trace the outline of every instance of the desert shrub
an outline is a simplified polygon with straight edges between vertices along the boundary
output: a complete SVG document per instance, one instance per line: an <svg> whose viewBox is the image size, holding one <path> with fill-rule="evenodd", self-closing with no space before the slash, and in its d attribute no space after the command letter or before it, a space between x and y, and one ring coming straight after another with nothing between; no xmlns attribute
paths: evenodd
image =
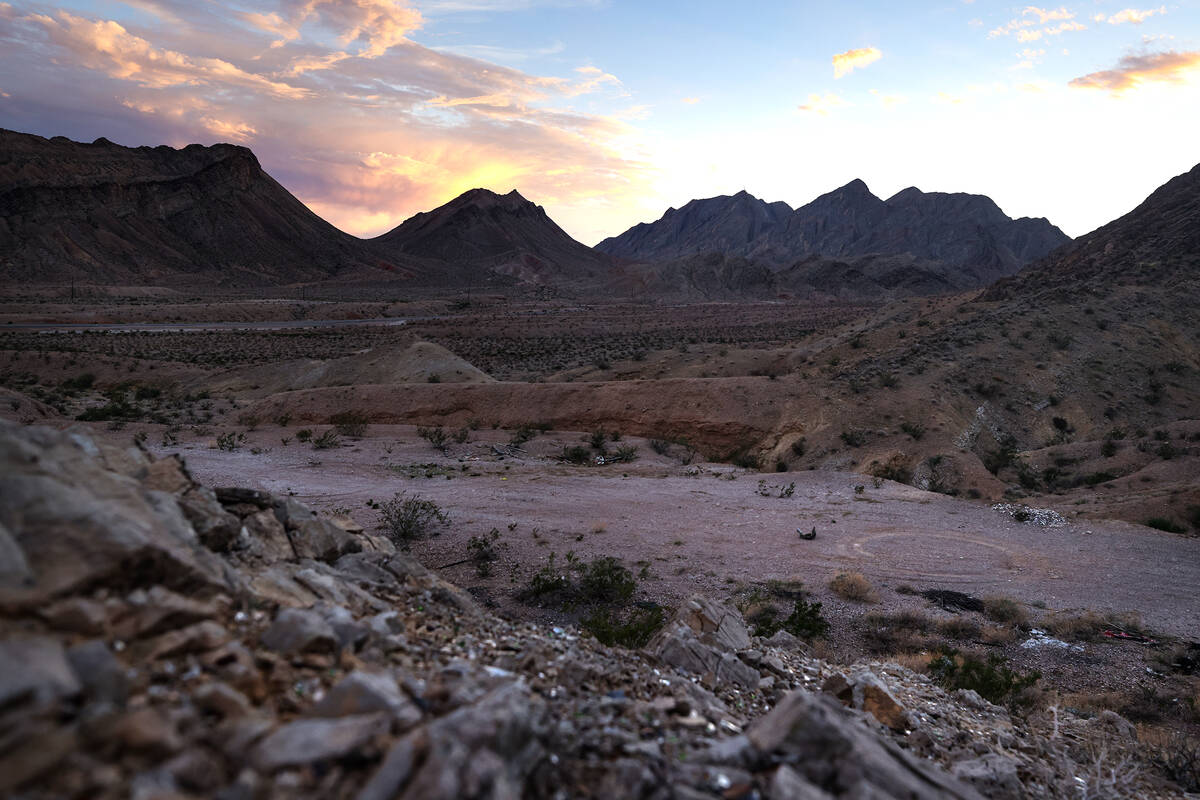
<svg viewBox="0 0 1200 800"><path fill-rule="evenodd" d="M245 435L242 433L229 432L217 436L216 445L219 450L232 452L240 448L245 441Z"/></svg>
<svg viewBox="0 0 1200 800"><path fill-rule="evenodd" d="M460 444L465 443L469 440L471 429L469 426L464 426L455 431L451 436L451 437L455 442Z"/></svg>
<svg viewBox="0 0 1200 800"><path fill-rule="evenodd" d="M301 429L296 432L295 437L300 443L308 443L312 438L313 432L309 429Z"/></svg>
<svg viewBox="0 0 1200 800"><path fill-rule="evenodd" d="M499 558L494 546L500 537L499 529L493 527L487 535L471 537L468 542L468 550L470 558L476 569L476 574L480 577L487 577L491 575L491 563Z"/></svg>
<svg viewBox="0 0 1200 800"><path fill-rule="evenodd" d="M123 399L109 400L105 405L88 409L77 415L76 419L80 421L127 421L135 419L140 415L138 409L128 403Z"/></svg>
<svg viewBox="0 0 1200 800"><path fill-rule="evenodd" d="M527 424L519 427L513 434L510 440L510 446L518 447L535 438L539 432L536 427Z"/></svg>
<svg viewBox="0 0 1200 800"><path fill-rule="evenodd" d="M793 454L797 457L802 457L805 453L807 448L806 437L800 437L791 443L790 448Z"/></svg>
<svg viewBox="0 0 1200 800"><path fill-rule="evenodd" d="M844 572L836 575L829 583L829 588L836 594L844 599L858 602L871 603L878 602L878 596L869 580L860 572Z"/></svg>
<svg viewBox="0 0 1200 800"><path fill-rule="evenodd" d="M248 431L252 431L256 430L262 420L258 415L250 412L246 412L238 415L237 422L247 428Z"/></svg>
<svg viewBox="0 0 1200 800"><path fill-rule="evenodd" d="M615 463L627 463L637 460L638 456L637 451L638 449L636 445L624 445L617 448L616 452L608 456L608 461Z"/></svg>
<svg viewBox="0 0 1200 800"><path fill-rule="evenodd" d="M826 636L829 630L829 623L821 614L822 604L818 602L812 602L802 598L797 598L791 614L782 621L782 629L801 639L807 640L819 638Z"/></svg>
<svg viewBox="0 0 1200 800"><path fill-rule="evenodd" d="M1187 529L1166 517L1153 517L1147 520L1145 524L1149 527L1171 533L1184 533Z"/></svg>
<svg viewBox="0 0 1200 800"><path fill-rule="evenodd" d="M608 440L608 433L602 429L596 429L589 434L588 441L591 448L602 454L605 452L605 447Z"/></svg>
<svg viewBox="0 0 1200 800"><path fill-rule="evenodd" d="M955 650L949 650L929 664L929 674L948 691L960 689L973 690L990 702L1013 706L1027 704L1028 698L1025 691L1035 686L1040 679L1040 673L1035 671L1025 674L1010 669L1003 657L992 655L984 661L968 655L959 655Z"/></svg>
<svg viewBox="0 0 1200 800"><path fill-rule="evenodd" d="M1101 446L1100 451L1102 456L1106 457L1112 457L1116 453L1118 448L1115 441L1111 439L1106 439Z"/></svg>
<svg viewBox="0 0 1200 800"><path fill-rule="evenodd" d="M1186 792L1200 792L1200 739L1181 731L1174 731L1161 742L1149 748L1149 759L1172 781Z"/></svg>
<svg viewBox="0 0 1200 800"><path fill-rule="evenodd" d="M980 624L974 620L966 617L957 616L948 619L940 620L936 623L937 632L946 638L958 640L974 640L979 638L982 632Z"/></svg>
<svg viewBox="0 0 1200 800"><path fill-rule="evenodd" d="M1100 639L1103 631L1110 629L1140 634L1145 633L1138 615L1133 613L1103 615L1093 611L1086 611L1081 613L1058 613L1042 619L1039 624L1050 634L1060 639L1071 641L1095 641Z"/></svg>
<svg viewBox="0 0 1200 800"><path fill-rule="evenodd" d="M931 649L940 641L928 635L934 626L933 621L921 611L904 610L893 614L875 613L865 614L861 623L864 642L873 653L889 655L893 654L919 652Z"/></svg>
<svg viewBox="0 0 1200 800"><path fill-rule="evenodd" d="M1028 612L1016 600L1002 596L994 595L983 597L983 611L988 618L999 623L1014 625L1020 627L1026 627L1029 622Z"/></svg>
<svg viewBox="0 0 1200 800"><path fill-rule="evenodd" d="M561 455L561 459L566 462L579 465L591 463L592 457L591 451L587 447L577 445L573 446L564 446Z"/></svg>
<svg viewBox="0 0 1200 800"><path fill-rule="evenodd" d="M418 427L417 432L419 436L427 441L435 449L445 453L448 446L449 436L445 430L440 426L430 428Z"/></svg>
<svg viewBox="0 0 1200 800"><path fill-rule="evenodd" d="M843 430L840 436L844 444L850 447L859 447L866 443L866 434L864 431L855 429Z"/></svg>
<svg viewBox="0 0 1200 800"><path fill-rule="evenodd" d="M579 580L579 591L581 599L586 602L608 603L628 601L636 589L636 581L630 571L615 557L606 556L597 558L582 568Z"/></svg>
<svg viewBox="0 0 1200 800"><path fill-rule="evenodd" d="M918 423L902 422L900 426L901 430L908 435L914 440L920 440L923 436L925 432L925 427Z"/></svg>
<svg viewBox="0 0 1200 800"><path fill-rule="evenodd" d="M390 499L380 504L381 521L386 534L393 543L406 549L412 541L424 536L432 530L435 525L449 523L450 517L435 502L405 493L398 493Z"/></svg>
<svg viewBox="0 0 1200 800"><path fill-rule="evenodd" d="M291 413L287 412L282 412L273 417L273 422L280 427L286 427L290 424L292 417Z"/></svg>
<svg viewBox="0 0 1200 800"><path fill-rule="evenodd" d="M665 622L665 615L661 607L655 605L647 607L636 607L626 612L619 612L605 608L595 610L581 625L604 645L617 646L633 649L644 647Z"/></svg>
<svg viewBox="0 0 1200 800"><path fill-rule="evenodd" d="M661 439L650 439L650 448L656 453L663 456L668 456L670 452L671 446L671 442Z"/></svg>
<svg viewBox="0 0 1200 800"><path fill-rule="evenodd" d="M365 413L352 410L348 410L330 416L330 422L341 435L353 438L360 438L365 434L369 419Z"/></svg>
<svg viewBox="0 0 1200 800"><path fill-rule="evenodd" d="M312 439L312 447L316 450L334 449L340 446L340 440L337 431L332 428L326 430L319 436Z"/></svg>

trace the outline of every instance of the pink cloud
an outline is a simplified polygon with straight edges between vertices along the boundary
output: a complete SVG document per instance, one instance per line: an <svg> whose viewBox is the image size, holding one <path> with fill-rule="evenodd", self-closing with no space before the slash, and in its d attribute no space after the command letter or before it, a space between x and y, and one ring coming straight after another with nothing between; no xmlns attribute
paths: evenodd
<svg viewBox="0 0 1200 800"><path fill-rule="evenodd" d="M1200 74L1200 51L1181 52L1167 51L1158 53L1126 56L1120 59L1116 68L1092 73L1072 80L1069 84L1073 88L1098 89L1118 95L1148 83L1157 82L1178 83Z"/></svg>

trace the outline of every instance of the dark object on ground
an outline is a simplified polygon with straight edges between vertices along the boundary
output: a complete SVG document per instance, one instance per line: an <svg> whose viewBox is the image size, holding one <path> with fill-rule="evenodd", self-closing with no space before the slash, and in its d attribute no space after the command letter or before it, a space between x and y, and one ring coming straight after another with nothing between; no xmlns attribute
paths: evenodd
<svg viewBox="0 0 1200 800"><path fill-rule="evenodd" d="M817 528L813 527L810 533L804 533L801 529L797 529L797 533L800 539L808 541L816 539L816 529Z"/></svg>
<svg viewBox="0 0 1200 800"><path fill-rule="evenodd" d="M983 612L984 608L982 600L967 594L951 590L928 589L921 592L921 596L945 610L955 612L960 611Z"/></svg>

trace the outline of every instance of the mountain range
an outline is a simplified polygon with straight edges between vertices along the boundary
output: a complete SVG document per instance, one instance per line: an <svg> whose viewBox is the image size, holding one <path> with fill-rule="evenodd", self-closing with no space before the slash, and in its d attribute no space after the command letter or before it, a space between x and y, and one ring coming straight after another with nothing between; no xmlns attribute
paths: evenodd
<svg viewBox="0 0 1200 800"><path fill-rule="evenodd" d="M773 277L758 271L771 290L792 293L821 289L837 293L856 286L859 293L927 293L981 287L1010 274L1071 240L1046 219L1009 219L989 197L966 194L928 193L909 187L885 201L872 194L864 182L857 179L794 210L782 202L768 203L745 193L692 201L678 209L669 209L659 221L638 225L597 245L598 250L624 259L670 265L666 271L684 280L698 272L702 278L709 275L714 255L745 260L741 272L751 264L762 265Z"/></svg>
<svg viewBox="0 0 1200 800"><path fill-rule="evenodd" d="M250 149L234 145L126 148L103 139L87 143L0 130L0 279L29 283L176 284L231 286L392 281L448 287L531 284L584 294L626 294L647 298L722 299L792 297L868 298L956 291L991 284L1070 240L1045 219L1009 219L988 197L925 192L908 188L884 202L858 179L793 211L786 203L767 203L746 193L695 201L590 248L572 239L541 208L514 191L503 195L477 188L372 240L358 239L326 223L265 172Z"/></svg>

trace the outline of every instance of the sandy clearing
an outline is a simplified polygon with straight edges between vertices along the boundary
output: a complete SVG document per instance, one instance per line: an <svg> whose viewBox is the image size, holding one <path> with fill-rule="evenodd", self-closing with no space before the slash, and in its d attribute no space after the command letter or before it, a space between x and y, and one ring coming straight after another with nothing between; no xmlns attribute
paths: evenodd
<svg viewBox="0 0 1200 800"><path fill-rule="evenodd" d="M878 488L860 474L824 472L757 474L717 465L684 466L655 454L637 439L642 456L635 464L580 468L559 464L547 457L580 435L558 432L532 441L527 457L499 460L490 447L507 439L503 431L478 431L475 442L452 446L448 457L431 450L408 426L372 426L370 437L335 450L317 451L294 443L282 448L279 428L254 432L247 447L232 453L215 450L205 441L186 441L178 448L199 480L212 485L246 485L295 496L320 508L346 508L365 525L377 520L365 503L403 491L417 492L451 511L453 523L444 534L417 544L413 550L425 563L436 566L465 558L467 539L496 528L501 532L503 569L483 580L467 565L444 571L445 576L466 586L481 586L500 601L551 553L574 551L582 558L616 554L628 564L650 562L649 595L664 602L698 591L724 598L738 583L796 578L823 594L826 581L840 570L859 570L883 587L952 588L976 594L1001 593L1056 609L1139 611L1154 630L1195 638L1200 625L1195 586L1200 585L1200 541L1121 522L1081 520L1054 529L1018 522L987 506L884 481ZM410 477L393 466L427 463L452 476ZM756 491L759 479L772 488L796 483L791 497L761 497ZM794 531L818 528L816 541L801 542ZM257 455L250 452L249 443L267 448Z"/></svg>

